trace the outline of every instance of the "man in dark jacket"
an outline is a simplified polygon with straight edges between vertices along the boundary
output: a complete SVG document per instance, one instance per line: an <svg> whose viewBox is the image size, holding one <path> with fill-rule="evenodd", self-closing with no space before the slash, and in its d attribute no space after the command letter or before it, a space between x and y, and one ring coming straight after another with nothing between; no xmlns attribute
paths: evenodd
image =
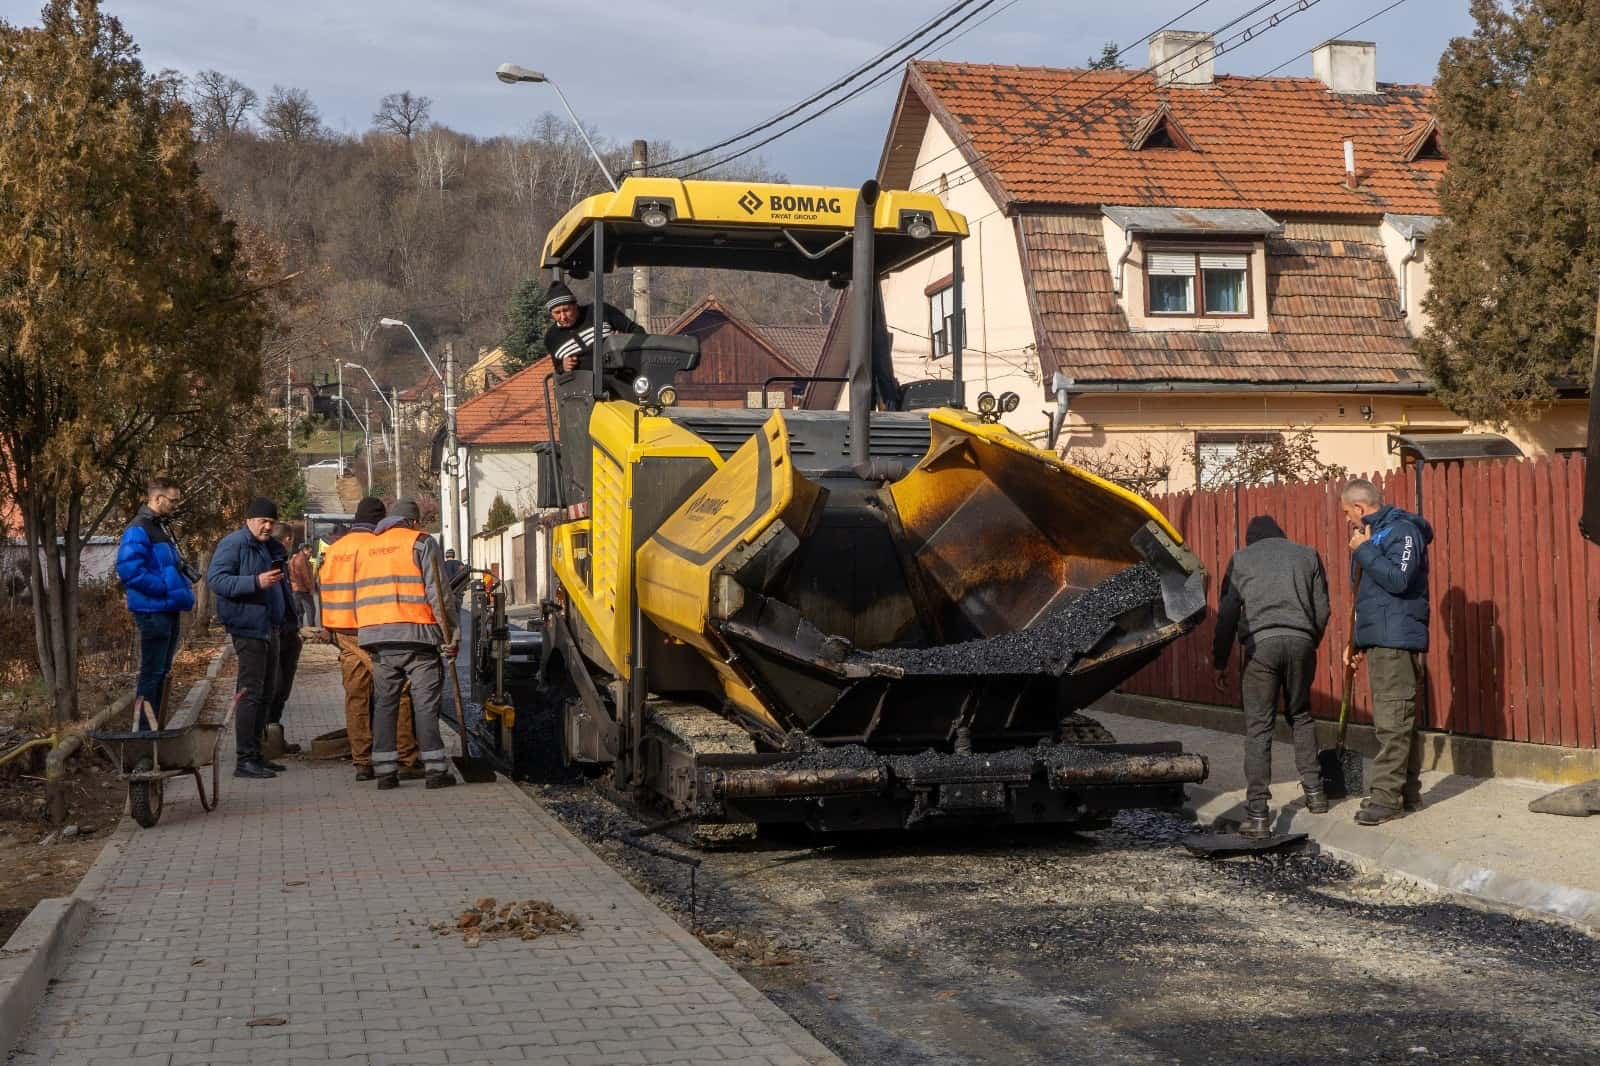
<svg viewBox="0 0 1600 1066"><path fill-rule="evenodd" d="M278 633L291 613L284 570L275 565L269 544L278 509L273 501L257 497L247 507L244 526L222 538L214 551L206 579L217 598L217 615L232 638L238 661L237 691L240 695L236 715L236 777L271 778L287 767L261 757L261 740L267 712L272 702L278 669Z"/></svg>
<svg viewBox="0 0 1600 1066"><path fill-rule="evenodd" d="M554 323L544 336L544 350L551 358L557 372L567 373L592 367L595 344L595 333L593 307L580 304L565 284L557 280L547 289L545 306ZM644 334L644 329L610 304L604 306L601 325L601 340L614 333Z"/></svg>
<svg viewBox="0 0 1600 1066"><path fill-rule="evenodd" d="M289 551L292 540L292 530L285 523L277 522L267 543L275 568L283 570L289 579L282 586L286 591L286 612L277 634L277 670L272 687L273 695L262 730L264 738L263 754L268 758L275 758L281 754L297 754L301 749L300 745L285 740L282 722L283 713L292 690L303 645L300 629L304 623L301 603L293 591L292 558Z"/></svg>
<svg viewBox="0 0 1600 1066"><path fill-rule="evenodd" d="M1213 647L1213 662L1220 691L1235 635L1243 648L1241 687L1246 723L1246 819L1241 832L1262 837L1270 832L1271 746L1280 693L1284 701L1284 712L1293 732L1295 761L1309 811L1325 814L1329 806L1321 784L1315 728L1310 712L1310 696L1317 650L1326 629L1330 610L1326 574L1317 551L1289 540L1273 517L1257 515L1247 526L1244 548L1235 553L1228 566L1221 589L1218 618Z"/></svg>
<svg viewBox="0 0 1600 1066"><path fill-rule="evenodd" d="M1348 483L1340 494L1344 515L1354 528L1349 542L1352 551L1351 578L1357 585L1353 650L1347 652L1352 665L1369 664L1374 726L1380 749L1373 764L1369 796L1355 816L1358 825L1376 825L1401 816L1404 809L1421 802L1413 757L1421 653L1427 652L1429 632L1428 547L1434 536L1431 526L1423 517L1383 503L1379 489L1371 482L1359 478Z"/></svg>
<svg viewBox="0 0 1600 1066"><path fill-rule="evenodd" d="M140 665L135 698L142 704L134 718L150 727L159 727L165 687L178 644L180 613L193 609L192 573L179 554L167 522L182 501L182 491L176 481L166 477L154 477L147 484L147 500L121 538L116 563L117 576L126 590L126 601L140 636Z"/></svg>

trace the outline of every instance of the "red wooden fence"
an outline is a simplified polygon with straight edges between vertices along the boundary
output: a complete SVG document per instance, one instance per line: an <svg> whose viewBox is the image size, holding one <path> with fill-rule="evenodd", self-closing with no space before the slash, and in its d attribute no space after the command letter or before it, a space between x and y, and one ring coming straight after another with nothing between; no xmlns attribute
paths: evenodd
<svg viewBox="0 0 1600 1066"><path fill-rule="evenodd" d="M1422 514L1435 528L1430 558L1431 646L1426 661L1424 722L1429 729L1493 738L1588 748L1600 747L1600 616L1600 550L1578 534L1585 460L1578 456L1533 460L1486 460L1429 464L1422 468L1419 508L1417 467L1374 477L1387 501ZM1313 708L1316 717L1337 717L1342 679L1341 652L1348 639L1352 593L1349 582L1348 528L1339 508L1337 482L1236 488L1163 496L1154 500L1209 568L1208 597L1214 614L1222 575L1252 516L1266 514L1275 517L1291 539L1316 547L1329 574L1333 618L1319 656ZM1215 619L1210 616L1197 630L1171 646L1162 657L1123 686L1125 692L1206 703L1238 703L1238 648L1233 651L1227 693L1216 691L1209 661ZM1364 669L1357 678L1352 720L1370 722L1370 701Z"/></svg>

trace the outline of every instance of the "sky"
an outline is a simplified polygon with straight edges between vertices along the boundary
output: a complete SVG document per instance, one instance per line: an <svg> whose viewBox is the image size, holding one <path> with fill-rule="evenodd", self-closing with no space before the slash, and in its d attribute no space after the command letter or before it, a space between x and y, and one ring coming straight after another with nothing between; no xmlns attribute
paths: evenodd
<svg viewBox="0 0 1600 1066"><path fill-rule="evenodd" d="M274 84L306 89L332 128L355 133L367 128L380 96L403 89L432 98L434 120L480 136L515 132L561 103L547 85L500 85L494 67L508 61L543 71L559 84L584 124L613 140L669 140L681 151L698 149L755 125L823 87L893 43L946 6L949 0L672 0L612 0L608 3L530 0L104 0L103 9L121 19L151 69L220 70L254 87L264 100ZM1195 0L994 0L963 33L925 56L945 60L1081 67L1108 41L1131 43L1193 6ZM897 76L759 152L766 164L796 182L855 185L874 174L898 88ZM1348 35L1376 42L1379 81L1428 82L1449 39L1471 31L1467 0L1402 0L1399 6ZM1275 0L1241 27L1302 2L1312 5L1217 58L1217 73L1261 74L1388 5L1393 0ZM1256 6L1261 0L1206 0L1173 28L1213 30ZM36 23L40 0L0 0L0 18L15 24ZM1310 76L1311 60L1305 56L1280 73ZM1147 65L1142 44L1124 58L1133 68Z"/></svg>

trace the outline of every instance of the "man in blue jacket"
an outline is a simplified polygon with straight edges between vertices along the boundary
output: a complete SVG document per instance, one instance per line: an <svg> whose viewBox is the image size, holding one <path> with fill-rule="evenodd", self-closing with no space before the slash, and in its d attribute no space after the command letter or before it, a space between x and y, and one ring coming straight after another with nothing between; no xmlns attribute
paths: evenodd
<svg viewBox="0 0 1600 1066"><path fill-rule="evenodd" d="M162 710L164 690L179 641L179 614L194 607L191 572L180 556L167 522L183 500L179 483L167 477L154 477L147 484L147 499L121 538L116 565L117 575L125 590L127 607L133 615L140 639L140 665L135 698L143 704L134 719L158 727Z"/></svg>
<svg viewBox="0 0 1600 1066"><path fill-rule="evenodd" d="M241 694L236 711L236 777L273 778L287 767L263 758L261 750L262 736L275 691L279 660L278 633L291 613L285 569L278 566L268 545L278 514L274 501L258 497L249 503L243 527L223 537L216 547L206 578L217 599L217 615L232 638L238 661L236 691Z"/></svg>
<svg viewBox="0 0 1600 1066"><path fill-rule="evenodd" d="M1420 516L1383 503L1380 491L1371 481L1359 479L1347 483L1340 496L1344 514L1354 527L1349 543L1352 553L1352 581L1357 581L1355 631L1347 665L1369 664L1374 726L1380 748L1373 765L1369 795L1355 816L1357 824L1373 826L1401 816L1406 807L1415 807L1420 799L1412 753L1416 724L1421 654L1427 652L1429 640L1428 547L1433 538L1432 526Z"/></svg>

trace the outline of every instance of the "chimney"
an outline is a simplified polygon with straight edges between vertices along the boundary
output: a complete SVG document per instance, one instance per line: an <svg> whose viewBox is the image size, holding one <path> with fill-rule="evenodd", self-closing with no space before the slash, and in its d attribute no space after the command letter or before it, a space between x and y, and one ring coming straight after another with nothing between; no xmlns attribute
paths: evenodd
<svg viewBox="0 0 1600 1066"><path fill-rule="evenodd" d="M1210 86L1214 80L1215 45L1211 33L1198 31L1164 30L1157 33L1150 39L1148 47L1149 66L1153 69L1157 86Z"/></svg>
<svg viewBox="0 0 1600 1066"><path fill-rule="evenodd" d="M1376 72L1376 45L1372 42L1341 40L1330 40L1316 47L1313 52L1313 68L1315 76L1334 93L1373 95L1377 93Z"/></svg>

